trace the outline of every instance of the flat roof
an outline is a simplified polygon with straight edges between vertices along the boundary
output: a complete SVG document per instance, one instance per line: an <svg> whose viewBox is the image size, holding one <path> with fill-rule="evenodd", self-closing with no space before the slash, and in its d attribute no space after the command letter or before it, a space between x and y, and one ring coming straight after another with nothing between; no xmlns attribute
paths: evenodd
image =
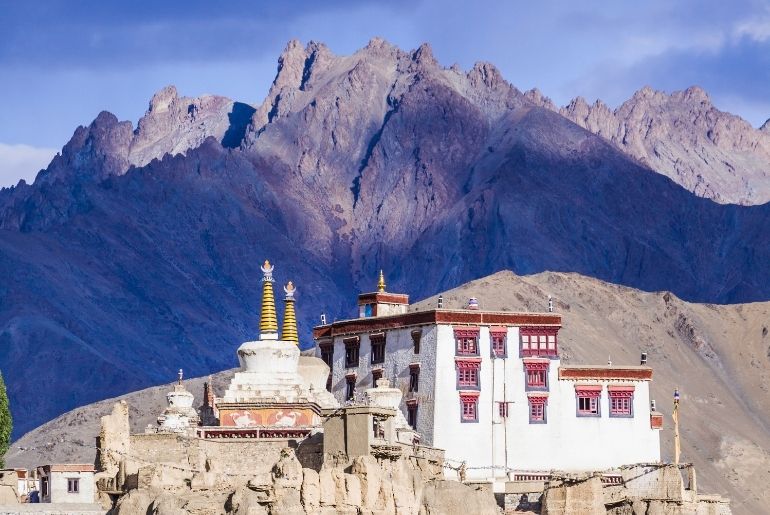
<svg viewBox="0 0 770 515"><path fill-rule="evenodd" d="M381 330L423 325L445 324L466 325L500 325L523 326L554 326L561 327L561 315L554 313L530 313L503 311L489 311L462 309L433 309L424 311L416 311L393 315L348 319L314 327L313 332L314 339Z"/></svg>
<svg viewBox="0 0 770 515"><path fill-rule="evenodd" d="M95 472L94 464L49 464L37 467L52 472Z"/></svg>

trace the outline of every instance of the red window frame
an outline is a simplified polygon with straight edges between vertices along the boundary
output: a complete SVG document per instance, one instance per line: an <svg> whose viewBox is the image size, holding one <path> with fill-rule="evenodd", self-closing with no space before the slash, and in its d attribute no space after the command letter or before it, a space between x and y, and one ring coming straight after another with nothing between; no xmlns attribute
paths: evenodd
<svg viewBox="0 0 770 515"><path fill-rule="evenodd" d="M553 357L558 357L558 327L521 327L519 331L521 344L520 351L522 357L540 356Z"/></svg>
<svg viewBox="0 0 770 515"><path fill-rule="evenodd" d="M457 375L457 390L468 389L476 389L480 388L480 359L463 359L459 358L455 360Z"/></svg>
<svg viewBox="0 0 770 515"><path fill-rule="evenodd" d="M528 396L529 410L529 423L547 423L547 396Z"/></svg>
<svg viewBox="0 0 770 515"><path fill-rule="evenodd" d="M629 418L634 416L633 409L633 401L635 388L632 386L608 386L609 406L609 417Z"/></svg>
<svg viewBox="0 0 770 515"><path fill-rule="evenodd" d="M498 402L498 412L500 417L503 418L507 418L508 416L508 403L506 402Z"/></svg>
<svg viewBox="0 0 770 515"><path fill-rule="evenodd" d="M473 392L469 393L460 393L461 421L464 422L478 422L478 392Z"/></svg>
<svg viewBox="0 0 770 515"><path fill-rule="evenodd" d="M602 388L601 385L579 385L575 387L576 395L576 413L578 417L601 417L601 412L600 400Z"/></svg>
<svg viewBox="0 0 770 515"><path fill-rule="evenodd" d="M461 356L459 355L477 356L479 353L478 339L479 341L479 328L464 328L455 328L454 331L456 355Z"/></svg>
<svg viewBox="0 0 770 515"><path fill-rule="evenodd" d="M504 327L500 328L490 328L490 350L492 358L502 358L507 357L507 328Z"/></svg>
<svg viewBox="0 0 770 515"><path fill-rule="evenodd" d="M525 380L525 390L548 390L548 373L550 362L541 360L533 361L524 360Z"/></svg>

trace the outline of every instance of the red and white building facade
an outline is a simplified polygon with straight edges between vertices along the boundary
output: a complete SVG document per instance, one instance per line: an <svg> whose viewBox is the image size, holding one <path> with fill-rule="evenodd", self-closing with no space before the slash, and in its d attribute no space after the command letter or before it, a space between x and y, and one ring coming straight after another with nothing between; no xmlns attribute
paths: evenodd
<svg viewBox="0 0 770 515"><path fill-rule="evenodd" d="M316 353L332 368L327 386L341 404L373 385L378 377L385 377L404 392L401 409L422 438L421 443L444 449L449 463L466 461L467 479L507 479L527 472L605 470L627 464L660 462L660 442L661 414L651 411L649 386L653 370L646 366L562 366L559 357L560 315L553 313L523 313L483 311L478 309L409 311L407 295L379 292L359 295L359 318L315 327Z"/></svg>

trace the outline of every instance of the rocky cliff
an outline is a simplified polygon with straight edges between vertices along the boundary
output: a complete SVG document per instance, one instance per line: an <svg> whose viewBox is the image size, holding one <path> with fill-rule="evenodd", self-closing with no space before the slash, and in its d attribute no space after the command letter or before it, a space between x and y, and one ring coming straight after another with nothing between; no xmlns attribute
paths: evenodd
<svg viewBox="0 0 770 515"><path fill-rule="evenodd" d="M87 127L82 127L35 182L0 191L0 365L8 382L18 435L73 407L167 380L181 367L194 376L235 366L234 348L255 334L258 314L259 264L267 257L276 264L277 281L293 280L299 286L298 315L304 345L321 311L331 319L352 315L356 293L373 288L377 269L384 268L391 289L422 297L504 268L529 274L545 270L574 271L647 290L670 290L688 300L731 302L769 299L770 247L766 230L770 206L721 205L695 195L623 152L620 146L571 122L534 92L523 94L505 81L491 64L478 64L468 71L440 66L427 45L407 52L377 39L351 56L335 56L323 45L290 43L280 58L277 76L264 103L256 108L218 97L183 98L171 87L158 93L136 128L103 112Z"/></svg>

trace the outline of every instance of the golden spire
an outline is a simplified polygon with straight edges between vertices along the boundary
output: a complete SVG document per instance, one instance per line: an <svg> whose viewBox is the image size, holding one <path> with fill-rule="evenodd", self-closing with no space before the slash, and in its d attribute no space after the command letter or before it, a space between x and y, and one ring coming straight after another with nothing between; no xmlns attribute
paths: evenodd
<svg viewBox="0 0 770 515"><path fill-rule="evenodd" d="M264 275L262 280L263 285L262 301L260 323L260 339L277 339L277 335L278 329L273 288L273 281L272 272L274 267L266 260L261 268Z"/></svg>
<svg viewBox="0 0 770 515"><path fill-rule="evenodd" d="M378 283L377 285L379 293L380 292L385 292L385 288L386 286L383 272L381 269L380 272Z"/></svg>
<svg viewBox="0 0 770 515"><path fill-rule="evenodd" d="M285 310L282 331L282 340L291 341L298 345L299 344L297 327L295 309L294 305L295 301L294 296L296 289L291 281L284 287L285 297Z"/></svg>

